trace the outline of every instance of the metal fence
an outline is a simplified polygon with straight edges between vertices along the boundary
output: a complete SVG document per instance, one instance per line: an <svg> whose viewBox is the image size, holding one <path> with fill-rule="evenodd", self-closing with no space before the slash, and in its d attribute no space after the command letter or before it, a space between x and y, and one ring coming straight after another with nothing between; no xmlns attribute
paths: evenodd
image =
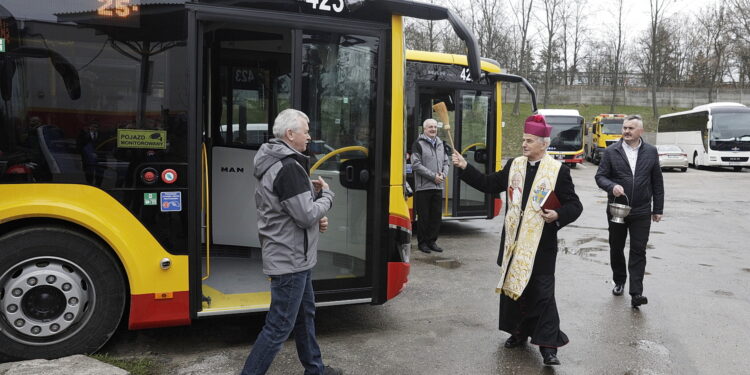
<svg viewBox="0 0 750 375"><path fill-rule="evenodd" d="M577 85L573 86L557 86L550 89L550 96L547 101L547 106L569 104L610 105L612 97L612 88L608 86L592 86ZM691 108L700 105L709 103L708 88L658 88L656 94L657 106L662 107ZM646 87L619 87L615 105L622 106L651 106L651 89ZM735 102L750 105L750 89L714 88L712 102ZM518 88L517 84L503 84L503 103L513 103ZM535 85L538 100L540 107L544 100L544 85ZM529 103L530 98L525 89L521 88L521 102Z"/></svg>

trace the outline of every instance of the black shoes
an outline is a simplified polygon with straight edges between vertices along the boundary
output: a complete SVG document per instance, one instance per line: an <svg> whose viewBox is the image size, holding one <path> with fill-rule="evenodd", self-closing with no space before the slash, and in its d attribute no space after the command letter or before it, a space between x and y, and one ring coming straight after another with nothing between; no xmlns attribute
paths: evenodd
<svg viewBox="0 0 750 375"><path fill-rule="evenodd" d="M443 252L443 249L440 247L434 242L433 242L429 244L429 248L433 251L438 252Z"/></svg>
<svg viewBox="0 0 750 375"><path fill-rule="evenodd" d="M520 336L512 335L505 341L504 346L506 348L513 348L518 347L524 345L527 341L528 337L524 336Z"/></svg>
<svg viewBox="0 0 750 375"><path fill-rule="evenodd" d="M430 253L432 250L430 246L428 244L424 243L419 243L418 245L418 249L423 252L426 253Z"/></svg>
<svg viewBox="0 0 750 375"><path fill-rule="evenodd" d="M324 375L342 375L345 373L340 369L336 368L327 366L325 366L324 369Z"/></svg>
<svg viewBox="0 0 750 375"><path fill-rule="evenodd" d="M543 358L543 364L549 366L560 365L560 360L556 357L557 352L557 348L541 347L540 345L539 349L541 354ZM505 342L504 347L507 348L513 348L518 347L524 345L527 341L528 337L526 336L511 335Z"/></svg>
<svg viewBox="0 0 750 375"><path fill-rule="evenodd" d="M644 305L648 303L648 298L642 295L633 295L631 301L631 305L633 308L637 308L641 305Z"/></svg>
<svg viewBox="0 0 750 375"><path fill-rule="evenodd" d="M623 294L624 288L624 284L615 284L615 286L612 290L612 294L616 296L620 296Z"/></svg>
<svg viewBox="0 0 750 375"><path fill-rule="evenodd" d="M418 244L418 249L423 252L425 253L429 253L433 251L436 252L443 252L443 249L440 247L434 242L429 243L423 242L419 243Z"/></svg>
<svg viewBox="0 0 750 375"><path fill-rule="evenodd" d="M557 351L557 348L552 348L540 347L540 351L543 358L543 364L549 366L560 365L560 362L556 355Z"/></svg>

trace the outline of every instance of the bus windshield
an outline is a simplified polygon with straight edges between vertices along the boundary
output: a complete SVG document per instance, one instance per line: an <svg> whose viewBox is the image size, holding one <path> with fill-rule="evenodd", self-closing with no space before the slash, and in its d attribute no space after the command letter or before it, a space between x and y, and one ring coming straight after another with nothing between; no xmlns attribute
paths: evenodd
<svg viewBox="0 0 750 375"><path fill-rule="evenodd" d="M550 135L551 141L550 145L559 151L572 151L580 149L582 145L582 123L583 121L581 117L561 116L545 116L547 123L552 127L552 131Z"/></svg>
<svg viewBox="0 0 750 375"><path fill-rule="evenodd" d="M750 142L750 112L735 113L717 113L712 116L712 135L710 139L720 141L733 141Z"/></svg>
<svg viewBox="0 0 750 375"><path fill-rule="evenodd" d="M610 119L608 120L602 120L602 134L622 134L622 129L623 119Z"/></svg>
<svg viewBox="0 0 750 375"><path fill-rule="evenodd" d="M712 117L711 142L711 148L717 150L750 151L750 112L725 112L721 113L714 113Z"/></svg>

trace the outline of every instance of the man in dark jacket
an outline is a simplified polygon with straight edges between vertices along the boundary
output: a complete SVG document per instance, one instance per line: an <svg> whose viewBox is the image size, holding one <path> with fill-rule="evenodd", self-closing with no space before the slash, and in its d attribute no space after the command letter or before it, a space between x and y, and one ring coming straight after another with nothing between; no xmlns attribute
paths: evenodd
<svg viewBox="0 0 750 375"><path fill-rule="evenodd" d="M275 138L261 146L254 160L254 175L258 180L255 196L258 213L258 231L262 250L263 272L271 278L271 303L264 326L256 341L241 374L265 374L284 342L294 330L298 356L305 369L305 374L327 375L342 374L340 370L324 366L316 338L314 325L315 303L311 272L316 263L319 234L327 229L328 221L325 215L332 207L334 195L325 181L321 179L311 181L307 172L308 158L302 154L306 150L309 139L309 118L303 113L292 108L279 113L274 122L273 131Z"/></svg>
<svg viewBox="0 0 750 375"><path fill-rule="evenodd" d="M423 132L414 143L412 147L411 161L415 184L414 209L418 219L417 234L419 250L426 253L444 251L436 244L442 218L442 202L445 180L450 168L450 161L443 142L437 135L437 121L433 119L428 119L423 122Z"/></svg>
<svg viewBox="0 0 750 375"><path fill-rule="evenodd" d="M550 141L551 128L540 114L526 119L523 137L523 156L510 160L500 172L484 175L467 163L463 157L454 150L453 163L460 169L459 175L462 180L481 191L493 194L507 191L507 203L499 255L497 262L501 269L501 278L496 291L501 292L500 301L499 329L512 334L505 343L506 348L518 347L525 344L530 335L532 344L538 345L545 365L558 365L557 348L568 343L568 338L560 329L560 322L554 294L558 230L576 220L582 212L582 206L574 188L569 169L545 153Z"/></svg>
<svg viewBox="0 0 750 375"><path fill-rule="evenodd" d="M626 196L622 203L632 206L629 215L624 218L624 223L615 223L608 219L611 267L613 272L614 287L612 293L617 296L622 295L628 273L630 274L629 293L631 297L631 305L635 308L648 303L648 299L643 295L643 281L646 263L646 249L649 236L651 221L659 222L662 218L664 199L664 185L657 151L655 147L645 142L641 137L644 130L641 116L634 115L626 118L623 124L621 140L607 148L604 153L595 177L597 185L608 194L609 201L613 201L617 197ZM630 233L630 250L627 271L625 266L624 247L628 232ZM613 218L607 208L607 219Z"/></svg>

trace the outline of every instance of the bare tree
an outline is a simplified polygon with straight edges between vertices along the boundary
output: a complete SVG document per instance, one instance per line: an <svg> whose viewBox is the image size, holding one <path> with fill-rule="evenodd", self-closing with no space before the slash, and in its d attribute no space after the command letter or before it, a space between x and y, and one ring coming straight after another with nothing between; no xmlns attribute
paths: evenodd
<svg viewBox="0 0 750 375"><path fill-rule="evenodd" d="M737 42L733 44L734 54L737 60L738 74L741 86L745 86L746 82L750 80L750 0L732 0L728 1L730 9L726 12L730 20L730 29L732 38Z"/></svg>
<svg viewBox="0 0 750 375"><path fill-rule="evenodd" d="M614 113L617 93L622 54L624 42L623 21L623 0L616 0L614 13L617 20L617 26L616 30L613 34L612 46L614 50L612 65L613 69L612 74L612 98L610 106L610 113Z"/></svg>
<svg viewBox="0 0 750 375"><path fill-rule="evenodd" d="M509 36L510 32L503 25L507 24L501 3L501 0L475 0L470 2L471 22L472 27L477 37L481 56L493 59L497 61L504 66L508 66L511 60L510 55L511 47L513 43Z"/></svg>
<svg viewBox="0 0 750 375"><path fill-rule="evenodd" d="M440 50L441 41L441 37L443 33L438 21L426 20L420 20L409 18L407 18L404 30L405 34L405 42L408 49L436 52Z"/></svg>
<svg viewBox="0 0 750 375"><path fill-rule="evenodd" d="M570 85L574 84L576 76L578 72L578 65L582 48L586 39L585 36L588 30L586 26L586 18L589 13L588 4L588 0L573 0L574 6L572 16L572 33L570 36L572 39L572 64L569 69L569 75Z"/></svg>
<svg viewBox="0 0 750 375"><path fill-rule="evenodd" d="M526 55L529 55L528 46L529 35L528 34L534 0L519 0L515 5L511 2L511 8L516 19L516 26L519 31L520 37L520 51L518 54L518 65L517 70L520 75L526 75L527 69L527 65L531 65ZM517 88L512 115L517 116L520 114L520 89Z"/></svg>
<svg viewBox="0 0 750 375"><path fill-rule="evenodd" d="M704 34L704 40L707 46L706 57L708 60L709 73L707 79L709 103L713 101L713 95L715 84L717 80L721 81L723 74L723 66L729 41L727 30L727 16L724 4L715 4L704 9L697 17L699 23Z"/></svg>
<svg viewBox="0 0 750 375"><path fill-rule="evenodd" d="M561 72L563 85L568 85L568 73L569 63L568 59L569 45L569 33L573 29L572 22L572 11L569 6L561 6L559 17L561 30L558 39L559 41L561 61L563 66Z"/></svg>
<svg viewBox="0 0 750 375"><path fill-rule="evenodd" d="M546 44L544 50L545 65L544 82L544 97L542 107L547 107L548 100L550 89L552 69L552 60L555 53L555 36L559 28L560 20L558 19L564 0L541 0L544 11L544 18L543 22L546 33Z"/></svg>
<svg viewBox="0 0 750 375"><path fill-rule="evenodd" d="M671 0L649 0L650 6L650 20L649 31L650 45L649 52L651 73L653 76L651 80L652 106L654 118L658 118L659 114L656 99L656 91L659 79L660 62L658 58L659 56L658 52L660 47L659 40L659 32L665 17L665 13L668 5Z"/></svg>

